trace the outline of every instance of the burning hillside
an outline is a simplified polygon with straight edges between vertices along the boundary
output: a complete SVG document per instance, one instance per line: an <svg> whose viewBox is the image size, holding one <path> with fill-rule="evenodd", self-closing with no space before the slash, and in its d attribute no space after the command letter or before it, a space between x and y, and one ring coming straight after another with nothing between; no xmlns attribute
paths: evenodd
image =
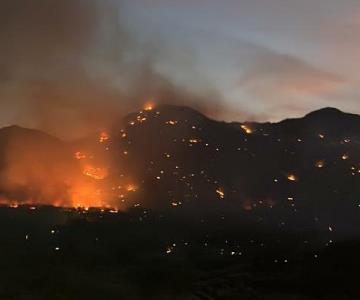
<svg viewBox="0 0 360 300"><path fill-rule="evenodd" d="M158 106L146 105L144 109L129 115L107 131L100 132L87 139L70 143L62 142L41 132L15 127L5 128L0 131L1 154L1 187L2 203L11 205L24 203L62 206L112 208L119 210L140 206L153 208L172 209L199 207L210 209L221 206L252 212L261 217L270 209L273 213L302 218L311 210L312 218L321 215L331 219L331 209L336 206L348 210L358 207L358 184L360 172L359 141L360 117L331 109L320 110L300 119L287 120L276 124L242 123L225 123L212 120L190 108L164 105Z"/></svg>

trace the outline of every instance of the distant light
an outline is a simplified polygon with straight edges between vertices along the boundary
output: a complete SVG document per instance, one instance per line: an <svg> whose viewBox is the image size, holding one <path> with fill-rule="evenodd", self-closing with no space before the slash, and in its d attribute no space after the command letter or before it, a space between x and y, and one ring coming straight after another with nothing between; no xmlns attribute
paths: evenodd
<svg viewBox="0 0 360 300"><path fill-rule="evenodd" d="M315 165L318 169L319 168L323 168L325 166L325 162L322 160L318 161L315 163Z"/></svg>
<svg viewBox="0 0 360 300"><path fill-rule="evenodd" d="M349 155L345 154L342 155L342 160L348 160L349 159Z"/></svg>

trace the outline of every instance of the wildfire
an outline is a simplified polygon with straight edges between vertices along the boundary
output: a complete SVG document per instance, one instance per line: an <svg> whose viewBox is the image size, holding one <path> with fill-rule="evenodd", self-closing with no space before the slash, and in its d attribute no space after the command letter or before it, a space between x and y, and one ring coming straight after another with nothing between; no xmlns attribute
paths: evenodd
<svg viewBox="0 0 360 300"><path fill-rule="evenodd" d="M106 178L107 176L107 170L104 168L95 167L88 165L84 167L83 174L92 178L96 180L102 180Z"/></svg>
<svg viewBox="0 0 360 300"><path fill-rule="evenodd" d="M101 192L100 190L96 190L95 187L89 186L85 184L84 185L80 185L75 187L73 192L72 193L71 197L72 205L73 208L79 209L87 211L91 207L104 207L104 203L102 198L101 196Z"/></svg>

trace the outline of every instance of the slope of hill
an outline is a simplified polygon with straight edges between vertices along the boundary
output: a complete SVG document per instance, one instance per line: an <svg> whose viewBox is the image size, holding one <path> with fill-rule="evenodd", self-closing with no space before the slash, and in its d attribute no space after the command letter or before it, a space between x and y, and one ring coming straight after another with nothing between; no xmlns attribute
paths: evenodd
<svg viewBox="0 0 360 300"><path fill-rule="evenodd" d="M68 145L41 132L13 127L0 130L2 176L6 175L7 184L1 186L2 194L16 197L38 199L53 197L69 182L67 176L69 168L80 176L90 175L104 195L112 198L110 202L122 209L140 205L156 209L173 209L195 211L226 211L238 214L247 214L276 226L299 227L318 226L327 231L329 224L337 224L338 231L353 232L359 223L358 212L360 189L360 116L345 113L333 108L326 108L311 113L302 118L285 120L278 123L228 123L215 121L190 108L168 105L163 105L150 110L144 110L128 115L101 139L86 142L88 149L96 149L96 153L86 154L97 164L106 164L106 175L92 174L79 168L78 162L74 161L75 144ZM90 168L95 173L103 172L99 166Z"/></svg>
<svg viewBox="0 0 360 300"><path fill-rule="evenodd" d="M302 118L285 120L279 123L227 123L211 120L191 109L167 105L148 111L143 111L130 115L111 132L111 139L108 144L114 156L113 173L120 172L136 180L141 186L136 203L152 207L184 209L196 207L201 210L224 209L247 211L260 218L272 219L273 223L293 223L294 227L299 222L312 222L315 227L317 220L323 219L322 228L328 229L328 224L339 223L339 230L352 230L358 219L360 164L360 117L331 108L326 108L309 114ZM343 220L351 220L351 225Z"/></svg>

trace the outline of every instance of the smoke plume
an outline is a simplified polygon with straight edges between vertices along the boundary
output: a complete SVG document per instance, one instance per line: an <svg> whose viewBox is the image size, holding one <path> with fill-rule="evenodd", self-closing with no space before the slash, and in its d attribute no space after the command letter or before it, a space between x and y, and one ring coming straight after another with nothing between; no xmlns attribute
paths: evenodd
<svg viewBox="0 0 360 300"><path fill-rule="evenodd" d="M136 36L130 34L124 19L121 2L110 0L31 0L27 1L17 0L2 0L0 6L0 94L2 112L0 116L2 123L9 124L15 123L41 129L65 139L76 138L107 127L117 118L138 107L149 98L153 98L160 102L190 104L202 109L206 98L206 110L212 114L220 108L210 104L212 99L219 99L219 95L210 87L195 92L177 85L174 81L160 73L155 66L158 53L162 46L157 38L152 45L145 45L139 42Z"/></svg>

